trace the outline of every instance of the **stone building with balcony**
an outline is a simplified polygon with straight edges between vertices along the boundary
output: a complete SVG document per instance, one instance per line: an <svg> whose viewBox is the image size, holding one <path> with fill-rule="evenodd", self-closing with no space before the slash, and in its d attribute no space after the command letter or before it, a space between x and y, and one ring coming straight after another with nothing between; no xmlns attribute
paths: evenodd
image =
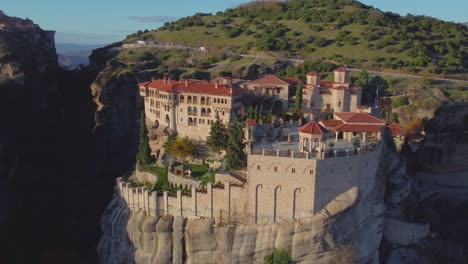
<svg viewBox="0 0 468 264"><path fill-rule="evenodd" d="M261 78L248 82L246 86L249 91L259 97L263 97L260 111L267 111L279 115L284 111L288 111L290 99L295 95L297 86L300 80L296 78L284 78L269 74Z"/></svg>
<svg viewBox="0 0 468 264"><path fill-rule="evenodd" d="M350 73L349 69L343 68L339 68L334 71L334 79L333 81L321 79L321 74L316 72L311 72L307 73L307 82L303 89L303 95L302 110L306 113L315 113L313 114L332 112L357 112L358 108L361 104L362 88L357 86L350 86Z"/></svg>
<svg viewBox="0 0 468 264"><path fill-rule="evenodd" d="M231 79L227 78L210 82L200 80L186 79L176 81L169 78L164 78L139 84L140 95L144 97L146 118L161 127L167 128L172 132L182 136L187 136L192 139L203 140L209 135L211 124L215 119L216 114L218 114L223 123L229 124L235 116L239 115L242 111L242 103L243 89L233 84Z"/></svg>

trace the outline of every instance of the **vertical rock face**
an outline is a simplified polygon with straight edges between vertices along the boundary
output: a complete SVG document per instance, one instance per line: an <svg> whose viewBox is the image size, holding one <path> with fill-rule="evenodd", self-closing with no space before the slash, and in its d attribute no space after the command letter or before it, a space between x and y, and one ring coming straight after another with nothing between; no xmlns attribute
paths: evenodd
<svg viewBox="0 0 468 264"><path fill-rule="evenodd" d="M8 25L0 31L0 240L3 250L0 251L0 263L50 263L54 261L65 263L91 263L96 261L95 247L98 239L96 227L108 197L112 193L112 188L105 189L102 179L88 177L90 170L88 163L89 158L94 106L89 90L91 81L96 78L95 73L88 70L80 72L66 72L58 67L54 41L54 32L43 30L30 20L10 17L0 12L0 20ZM112 179L107 185L112 184Z"/></svg>
<svg viewBox="0 0 468 264"><path fill-rule="evenodd" d="M96 125L94 129L94 134L96 135L95 154L97 158L95 167L102 170L108 170L108 174L119 175L128 171L134 163L138 147L139 120L143 102L138 93L136 78L129 74L116 74L120 67L124 67L117 62L111 61L106 68L101 71L91 86L92 94L97 107L95 115Z"/></svg>
<svg viewBox="0 0 468 264"><path fill-rule="evenodd" d="M385 130L383 143L380 148L379 168L376 175L368 175L373 178L366 186L351 189L331 202L321 211L310 218L265 225L215 225L214 220L209 218L191 218L185 219L180 217L164 216L160 218L147 217L146 212L133 210L116 194L106 211L101 222L103 234L98 250L102 263L263 263L263 258L275 248L282 248L289 251L293 261L308 263L335 263L337 255L342 254L342 246L351 240L355 242L355 251L359 262L372 263L379 263L379 247L383 236L384 218L386 212L385 195L394 191L400 192L401 185L386 186L388 178L406 178L405 174L396 173L398 167L403 165L397 155L391 134ZM133 253L135 258L131 259Z"/></svg>

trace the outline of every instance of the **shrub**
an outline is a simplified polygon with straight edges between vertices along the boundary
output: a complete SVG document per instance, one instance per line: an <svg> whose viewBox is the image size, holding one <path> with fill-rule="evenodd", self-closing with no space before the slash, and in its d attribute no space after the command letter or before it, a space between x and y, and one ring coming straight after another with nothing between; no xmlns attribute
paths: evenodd
<svg viewBox="0 0 468 264"><path fill-rule="evenodd" d="M407 97L406 96L403 96L395 98L392 102L392 108L397 108L402 106L410 104L409 103L409 101Z"/></svg>
<svg viewBox="0 0 468 264"><path fill-rule="evenodd" d="M267 264L289 264L292 260L287 250L281 249L277 249L275 248L271 254L264 257L264 263Z"/></svg>

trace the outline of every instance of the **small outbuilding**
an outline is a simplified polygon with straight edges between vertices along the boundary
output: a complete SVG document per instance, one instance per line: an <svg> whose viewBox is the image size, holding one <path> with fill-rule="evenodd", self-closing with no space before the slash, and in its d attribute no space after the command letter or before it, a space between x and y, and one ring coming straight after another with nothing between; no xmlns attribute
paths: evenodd
<svg viewBox="0 0 468 264"><path fill-rule="evenodd" d="M322 143L322 142L328 138L333 137L333 132L328 130L317 122L316 121L312 121L299 128L299 150L302 152L311 152Z"/></svg>

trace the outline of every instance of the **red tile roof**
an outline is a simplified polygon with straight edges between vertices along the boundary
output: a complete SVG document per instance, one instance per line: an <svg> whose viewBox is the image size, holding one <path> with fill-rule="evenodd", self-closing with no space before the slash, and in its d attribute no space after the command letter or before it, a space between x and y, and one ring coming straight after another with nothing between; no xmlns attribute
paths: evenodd
<svg viewBox="0 0 468 264"><path fill-rule="evenodd" d="M323 120L319 122L325 127L329 127L333 128L341 125L345 123L341 120Z"/></svg>
<svg viewBox="0 0 468 264"><path fill-rule="evenodd" d="M346 123L360 123L379 124L384 125L385 121L365 113L349 112L335 112L334 115L345 122Z"/></svg>
<svg viewBox="0 0 468 264"><path fill-rule="evenodd" d="M355 124L344 124L334 128L335 131L338 132L379 132L383 126L384 125L373 124L375 125Z"/></svg>
<svg viewBox="0 0 468 264"><path fill-rule="evenodd" d="M312 134L324 134L328 132L328 130L318 123L314 121L312 121L308 123L299 128L299 131L303 133Z"/></svg>
<svg viewBox="0 0 468 264"><path fill-rule="evenodd" d="M402 135L403 133L403 127L393 124L387 124L386 127L388 127L393 135Z"/></svg>
<svg viewBox="0 0 468 264"><path fill-rule="evenodd" d="M293 84L297 84L300 80L296 78L284 78L269 74L261 78L249 82L249 84L260 85L280 85Z"/></svg>
<svg viewBox="0 0 468 264"><path fill-rule="evenodd" d="M327 88L333 88L333 83L334 83L333 81L325 80L321 80L320 82L322 86L323 86Z"/></svg>
<svg viewBox="0 0 468 264"><path fill-rule="evenodd" d="M342 67L339 68L334 71L337 72L349 72L350 70L346 68Z"/></svg>
<svg viewBox="0 0 468 264"><path fill-rule="evenodd" d="M309 72L305 75L310 76L321 76L321 74L317 72Z"/></svg>
<svg viewBox="0 0 468 264"><path fill-rule="evenodd" d="M243 94L242 89L226 85L219 83L218 84L200 80L192 80L194 79L187 80L187 86L185 80L180 81L168 80L166 82L162 79L151 81L138 84L140 87L145 86L143 87L152 88L161 91L169 93L194 93L214 95L223 96L237 96ZM216 85L218 86L216 89Z"/></svg>

